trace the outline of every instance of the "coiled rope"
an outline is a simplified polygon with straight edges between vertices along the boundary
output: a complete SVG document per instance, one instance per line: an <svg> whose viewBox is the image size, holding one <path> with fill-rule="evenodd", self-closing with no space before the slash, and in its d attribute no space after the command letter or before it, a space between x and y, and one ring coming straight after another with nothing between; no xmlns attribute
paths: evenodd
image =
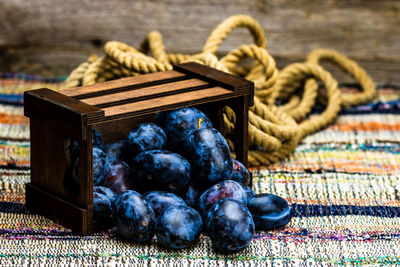
<svg viewBox="0 0 400 267"><path fill-rule="evenodd" d="M341 108L370 102L376 95L376 88L371 78L357 63L333 50L325 49L318 49L311 52L304 63L294 63L279 71L273 58L267 50L267 40L264 32L259 23L251 17L244 15L235 15L228 18L215 28L206 41L202 53L194 55L166 53L161 34L155 30L148 34L142 44L136 49L122 42L114 41L107 42L104 47L105 57L91 56L87 61L79 65L69 76L66 82L67 88L85 85L90 85L95 83L118 78L168 70L172 70L172 65L192 61L207 65L220 70L241 76L254 82L255 86L254 106L249 109L249 165L254 166L266 165L284 159L290 155L303 138L327 126L335 120ZM344 94L339 91L337 81L324 68L319 65L319 60L327 60L335 64L352 76L361 86L361 92L354 94ZM218 60L216 54L220 45L231 31L239 27L248 28L254 39L254 44L240 46ZM229 107L225 107L223 114L224 127L223 132L232 151L234 147L231 138L236 120L234 112ZM325 105L325 110L320 114L304 120L317 100ZM239 64L246 58L253 61L252 66L243 66ZM322 83L327 90L323 92L318 91L318 82Z"/></svg>

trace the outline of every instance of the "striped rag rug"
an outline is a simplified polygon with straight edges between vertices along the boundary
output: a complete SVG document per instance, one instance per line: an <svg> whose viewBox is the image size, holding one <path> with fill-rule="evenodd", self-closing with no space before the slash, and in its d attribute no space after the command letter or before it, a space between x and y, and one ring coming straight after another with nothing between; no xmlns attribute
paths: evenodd
<svg viewBox="0 0 400 267"><path fill-rule="evenodd" d="M122 241L115 237L115 231L111 230L84 237L76 235L55 222L31 212L25 208L24 201L25 183L29 182L29 130L27 118L23 117L23 99L21 94L24 90L43 87L57 89L62 85L63 78L47 78L18 74L2 73L0 77L0 265L44 264L49 265L148 265L189 266L220 265L224 266L307 265L380 265L387 264L400 265L400 88L392 86L379 86L379 97L371 104L350 108L343 110L335 123L326 129L304 139L290 158L281 162L252 171L254 176L254 188L258 193L265 192L277 194L287 199L293 207L294 216L287 226L279 230L257 233L248 248L238 254L226 255L215 253L207 236L202 235L197 243L191 248L178 251L169 251L159 247L154 240L148 246ZM340 90L350 93L358 89L344 84ZM319 112L317 107L313 112Z"/></svg>

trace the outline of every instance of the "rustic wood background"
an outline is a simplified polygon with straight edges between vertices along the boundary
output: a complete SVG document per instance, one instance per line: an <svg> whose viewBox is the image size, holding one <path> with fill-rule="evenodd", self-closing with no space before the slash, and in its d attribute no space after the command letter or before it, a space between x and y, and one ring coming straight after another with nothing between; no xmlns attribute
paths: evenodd
<svg viewBox="0 0 400 267"><path fill-rule="evenodd" d="M102 47L107 40L119 40L137 47L148 31L158 29L163 35L167 51L195 53L200 51L210 32L224 19L233 14L249 14L260 22L267 34L269 51L276 59L280 68L291 62L303 60L309 51L315 48L330 48L335 49L358 61L373 77L377 83L400 83L400 1L378 0L220 0L216 1L208 0L138 0L134 1L122 0L67 0L38 0L34 1L18 0L0 0L0 71L22 71L47 75L66 75L77 65L93 53L102 54ZM253 42L246 30L235 30L221 47L221 53L225 53L241 44ZM351 79L343 75L335 68L329 67L342 83Z"/></svg>

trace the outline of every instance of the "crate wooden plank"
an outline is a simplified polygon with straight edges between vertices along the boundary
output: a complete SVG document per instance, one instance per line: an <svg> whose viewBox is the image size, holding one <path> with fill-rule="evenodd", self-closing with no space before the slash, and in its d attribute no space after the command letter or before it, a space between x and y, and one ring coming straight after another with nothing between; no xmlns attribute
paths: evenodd
<svg viewBox="0 0 400 267"><path fill-rule="evenodd" d="M180 72L189 74L190 76L200 77L205 80L222 86L235 91L243 88L249 86L249 81L243 78L236 76L217 70L205 65L198 64L191 62L187 63L174 66L174 70L180 71Z"/></svg>
<svg viewBox="0 0 400 267"><path fill-rule="evenodd" d="M119 79L105 82L100 84L96 84L89 86L79 87L61 90L60 92L65 95L79 99L95 96L102 95L110 93L122 91L128 89L141 88L158 84L171 82L179 80L184 78L186 74L172 70L170 71L160 72L156 73L146 74L138 76Z"/></svg>
<svg viewBox="0 0 400 267"><path fill-rule="evenodd" d="M85 128L88 119L92 120L103 116L104 112L100 109L77 100L55 91L43 88L43 89L34 90L24 92L24 115L31 118L38 117L60 124L60 126L71 125L71 126L78 125L78 127L81 131L80 135L84 138L86 137Z"/></svg>
<svg viewBox="0 0 400 267"><path fill-rule="evenodd" d="M52 219L62 221L63 225L73 230L74 231L84 235L89 234L88 229L88 216L89 210L80 207L75 205L44 190L40 187L34 185L29 182L26 186L26 204L29 209L39 213Z"/></svg>
<svg viewBox="0 0 400 267"><path fill-rule="evenodd" d="M117 106L106 108L103 109L106 117L116 116L118 115L137 112L144 110L151 109L168 105L176 104L190 101L194 101L199 100L205 98L205 99L219 96L228 95L233 95L231 90L226 89L221 87L212 87L214 88L204 89L204 90L188 92L159 98L155 101L151 99Z"/></svg>
<svg viewBox="0 0 400 267"><path fill-rule="evenodd" d="M186 80L178 81L170 83L163 84L132 90L127 89L127 90L122 92L101 96L82 99L84 103L98 107L104 107L136 101L144 100L149 98L153 98L170 94L175 94L180 92L187 91L204 88L210 84L200 79L188 79Z"/></svg>

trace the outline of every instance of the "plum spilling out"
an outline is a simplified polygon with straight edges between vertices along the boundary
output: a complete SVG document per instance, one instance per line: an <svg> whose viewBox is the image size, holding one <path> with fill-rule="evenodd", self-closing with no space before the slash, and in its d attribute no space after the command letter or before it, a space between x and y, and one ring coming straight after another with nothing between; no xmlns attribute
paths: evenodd
<svg viewBox="0 0 400 267"><path fill-rule="evenodd" d="M247 247L251 242L255 229L254 223L251 215L248 209L239 201L232 199L221 199L214 203L214 204L209 211L206 222L206 229L214 247L219 251L223 253L235 253Z"/></svg>
<svg viewBox="0 0 400 267"><path fill-rule="evenodd" d="M279 196L271 194L259 194L248 200L248 207L251 213L257 230L269 230L281 227L285 225L290 221L292 214L292 210L290 206L286 200Z"/></svg>
<svg viewBox="0 0 400 267"><path fill-rule="evenodd" d="M101 149L94 147L93 150L93 171L94 185L100 185L104 179L106 162L106 155Z"/></svg>
<svg viewBox="0 0 400 267"><path fill-rule="evenodd" d="M203 226L201 217L197 211L192 208L185 205L178 206L172 206L165 210L161 216L157 218L156 224L155 231L157 237L157 241L163 246L167 248L174 249L180 249L185 248L189 246L196 240L200 233Z"/></svg>
<svg viewBox="0 0 400 267"><path fill-rule="evenodd" d="M121 237L134 242L148 242L156 233L157 241L161 246L170 249L178 249L187 248L195 242L202 230L206 232L211 240L214 248L224 254L239 252L249 245L256 230L269 230L284 226L291 220L292 209L283 198L270 194L256 194L249 185L251 178L250 172L241 162L232 158L227 142L220 132L213 128L210 119L202 112L192 107L185 107L176 110L160 112L156 115L156 123L143 123L131 131L125 140L120 140L104 145L100 132L93 130L93 171L94 183L93 210L95 219L108 222L112 221ZM66 171L65 186L79 196L79 183L76 172L79 161L79 145L76 139L66 138L64 145L69 165Z"/></svg>
<svg viewBox="0 0 400 267"><path fill-rule="evenodd" d="M136 189L142 192L153 191L161 191L178 192L188 184L190 178L191 168L189 162L184 158L181 155L164 150L149 150L141 153L135 157L132 165L135 189Z"/></svg>
<svg viewBox="0 0 400 267"><path fill-rule="evenodd" d="M186 204L182 198L172 193L164 191L153 191L146 193L144 196L147 201L151 206L155 214L156 218L163 214L164 211L168 208L173 206L186 205Z"/></svg>
<svg viewBox="0 0 400 267"><path fill-rule="evenodd" d="M129 190L119 195L118 195L114 202L112 213L112 215L118 234L124 238L136 242L145 242L150 240L154 236L155 215L150 205L141 194L133 190Z"/></svg>
<svg viewBox="0 0 400 267"><path fill-rule="evenodd" d="M204 113L197 109L192 107L182 107L184 108L177 109L170 111L159 112L156 117L156 121L158 125L162 127L165 132L166 133L170 149L179 153L181 150L180 146L184 139L186 139L186 135L192 131L201 128L209 128L213 126L210 120Z"/></svg>
<svg viewBox="0 0 400 267"><path fill-rule="evenodd" d="M132 188L132 182L130 174L130 168L125 162L121 161L114 161L112 162L107 162L106 166L106 170L101 185L109 188L118 195Z"/></svg>
<svg viewBox="0 0 400 267"><path fill-rule="evenodd" d="M233 180L239 183L244 186L248 186L250 181L250 174L248 170L240 161L233 159L233 170L230 180Z"/></svg>
<svg viewBox="0 0 400 267"><path fill-rule="evenodd" d="M100 132L94 129L92 134L92 138L93 146L94 147L101 149L103 148L103 143L104 145L103 141L102 136Z"/></svg>
<svg viewBox="0 0 400 267"><path fill-rule="evenodd" d="M108 144L103 147L103 150L106 154L108 162L119 161L129 162L130 158L129 152L127 146L128 143L127 140L119 140Z"/></svg>
<svg viewBox="0 0 400 267"><path fill-rule="evenodd" d="M163 130L163 129L156 125L151 123L142 123L135 129L129 132L128 139L128 146L131 153L133 157L140 153L144 151L153 150L159 150L164 148L166 144L166 135Z"/></svg>
<svg viewBox="0 0 400 267"><path fill-rule="evenodd" d="M245 205L247 202L247 198L246 193L240 184L234 181L230 180L226 180L213 186L204 192L200 197L198 201L197 206L199 212L204 219L207 217L207 213L214 203L221 199L228 198L234 199Z"/></svg>
<svg viewBox="0 0 400 267"><path fill-rule="evenodd" d="M233 170L233 166L232 159L229 148L224 137L215 128L202 128L193 131L192 133L187 136L183 143L184 156L186 156L191 165L193 174L192 177L195 183L202 185L206 185L211 186L218 182L229 179Z"/></svg>
<svg viewBox="0 0 400 267"><path fill-rule="evenodd" d="M112 215L112 205L116 197L116 195L111 189L101 186L95 186L94 189L93 203L93 207L94 217L98 219L110 220Z"/></svg>

